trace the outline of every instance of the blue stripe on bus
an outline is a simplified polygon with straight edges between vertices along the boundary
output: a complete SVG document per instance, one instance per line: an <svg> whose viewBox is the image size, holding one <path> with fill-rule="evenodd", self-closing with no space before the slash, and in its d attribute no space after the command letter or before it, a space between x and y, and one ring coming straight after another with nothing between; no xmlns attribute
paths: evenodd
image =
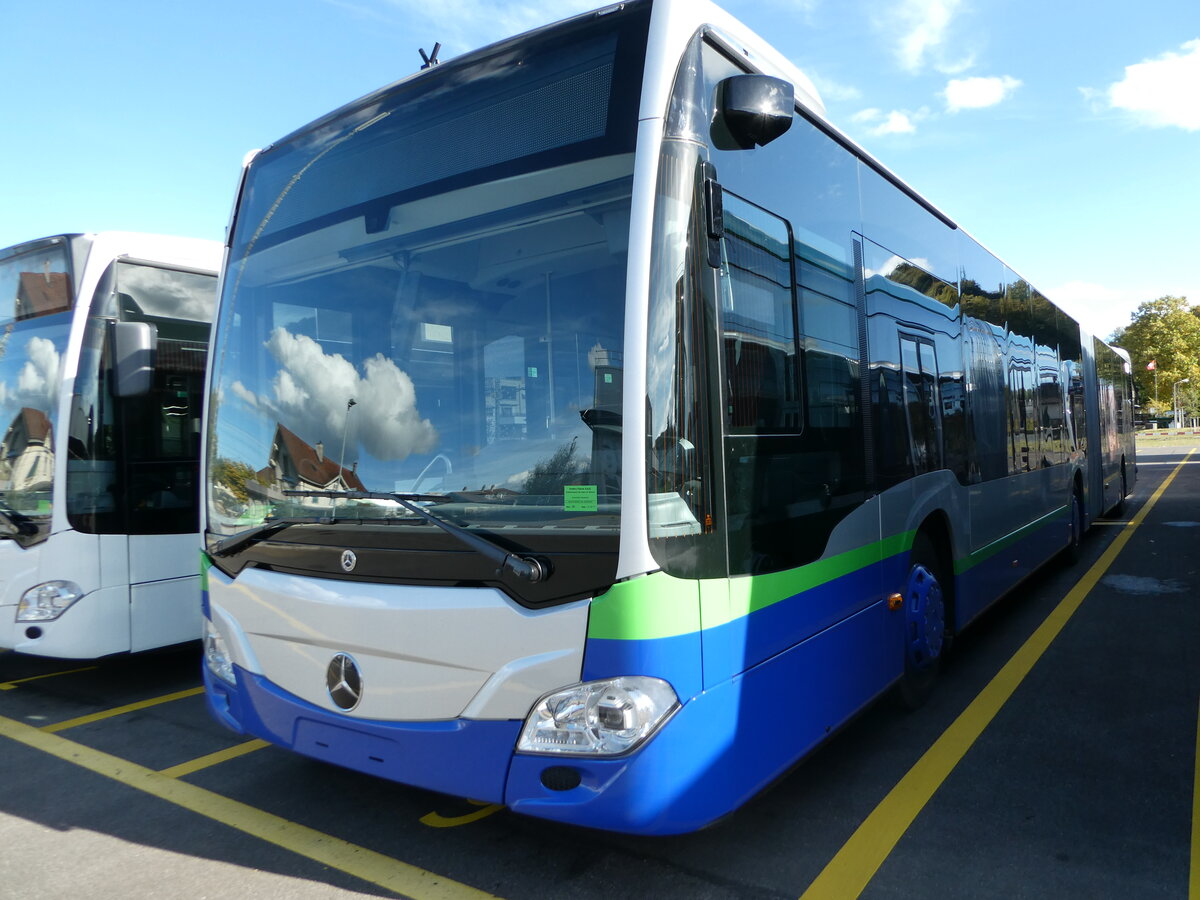
<svg viewBox="0 0 1200 900"><path fill-rule="evenodd" d="M294 751L364 773L444 793L494 803L502 802L509 763L523 722L512 720L457 720L428 722L394 722L352 719L315 706L279 688L265 678L235 667L238 687L234 689L204 670L207 703L210 711L222 724L239 733L249 734Z"/></svg>
<svg viewBox="0 0 1200 900"><path fill-rule="evenodd" d="M1010 590L1063 549L1067 543L1069 523L1069 508L1065 508L1057 515L1048 517L1039 528L1033 529L1004 548L960 572L956 577L957 628L962 629L1002 594Z"/></svg>
<svg viewBox="0 0 1200 900"><path fill-rule="evenodd" d="M877 604L752 669L690 699L650 742L630 755L616 759L601 760L516 754L512 762L505 801L515 811L585 826L651 835L680 833L699 828L737 808L805 755L853 712L871 701L890 681L878 653L882 619L890 614L882 604ZM557 766L576 768L581 784L569 790L555 791L542 785L542 771Z"/></svg>
<svg viewBox="0 0 1200 900"><path fill-rule="evenodd" d="M701 692L703 688L702 671L702 632L693 632L677 636L639 640L603 639L586 640L582 681L629 675L641 675L659 677L669 682L682 700Z"/></svg>

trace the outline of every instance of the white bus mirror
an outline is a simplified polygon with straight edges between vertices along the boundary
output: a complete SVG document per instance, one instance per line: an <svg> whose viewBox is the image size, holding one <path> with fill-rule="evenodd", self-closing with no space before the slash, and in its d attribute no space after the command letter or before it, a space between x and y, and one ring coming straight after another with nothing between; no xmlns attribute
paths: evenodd
<svg viewBox="0 0 1200 900"><path fill-rule="evenodd" d="M712 136L715 147L723 150L752 149L756 146L764 146L779 137L790 128L795 104L794 87L780 78L757 74L734 75L721 81L716 88L716 112L712 128Z"/></svg>
<svg viewBox="0 0 1200 900"><path fill-rule="evenodd" d="M152 388L157 344L157 330L152 324L141 322L118 322L111 325L113 394L117 397L132 397L146 394Z"/></svg>

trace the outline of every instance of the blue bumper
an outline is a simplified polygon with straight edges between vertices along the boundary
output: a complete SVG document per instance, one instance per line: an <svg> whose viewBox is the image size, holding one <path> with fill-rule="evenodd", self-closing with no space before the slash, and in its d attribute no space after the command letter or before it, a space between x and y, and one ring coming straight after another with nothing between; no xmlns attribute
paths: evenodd
<svg viewBox="0 0 1200 900"><path fill-rule="evenodd" d="M235 689L204 672L209 709L226 726L319 759L417 787L508 806L517 812L576 825L644 835L669 835L696 830L733 811L785 771L880 689L882 680L875 636L882 631L878 606L688 700L647 744L625 757L604 759L514 753L522 721L460 720L440 722L390 722L355 720L326 711L285 692L261 677L237 668ZM547 769L572 769L568 779L543 777Z"/></svg>
<svg viewBox="0 0 1200 900"><path fill-rule="evenodd" d="M432 722L388 722L351 719L326 711L280 689L265 678L235 667L236 689L216 678L204 667L207 706L216 719L235 732L249 734L311 757L384 778L444 793L494 803L503 803L508 768L522 723L517 721L456 720Z"/></svg>

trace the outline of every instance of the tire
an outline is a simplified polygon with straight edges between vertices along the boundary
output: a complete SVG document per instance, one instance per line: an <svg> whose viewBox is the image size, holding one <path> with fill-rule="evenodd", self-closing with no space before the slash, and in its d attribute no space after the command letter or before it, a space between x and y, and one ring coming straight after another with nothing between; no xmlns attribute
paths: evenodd
<svg viewBox="0 0 1200 900"><path fill-rule="evenodd" d="M1127 492L1127 479L1125 463L1126 462L1122 461L1121 468L1120 493L1117 501L1104 515L1105 518L1119 518L1123 516L1125 511L1125 500Z"/></svg>
<svg viewBox="0 0 1200 900"><path fill-rule="evenodd" d="M905 670L898 684L898 693L901 703L909 709L916 709L925 703L935 686L948 643L946 620L945 568L929 537L919 532L914 543L904 587Z"/></svg>
<svg viewBox="0 0 1200 900"><path fill-rule="evenodd" d="M1083 508L1081 497L1077 487L1072 493L1070 508L1070 531L1069 542L1064 552L1064 558L1071 566L1076 564L1082 559L1082 540L1084 531Z"/></svg>

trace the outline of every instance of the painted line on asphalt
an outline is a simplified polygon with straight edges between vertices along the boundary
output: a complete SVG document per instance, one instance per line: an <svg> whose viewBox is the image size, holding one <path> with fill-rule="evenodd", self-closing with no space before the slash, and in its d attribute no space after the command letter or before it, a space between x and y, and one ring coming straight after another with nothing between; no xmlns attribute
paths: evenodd
<svg viewBox="0 0 1200 900"><path fill-rule="evenodd" d="M16 689L19 685L38 680L83 672L96 670L98 666L83 667L38 675L21 678L2 683L0 683L0 691L8 691Z"/></svg>
<svg viewBox="0 0 1200 900"><path fill-rule="evenodd" d="M1192 821L1190 859L1189 890L1189 900L1200 900L1200 710L1198 710L1196 757L1194 775Z"/></svg>
<svg viewBox="0 0 1200 900"><path fill-rule="evenodd" d="M458 827L478 821L507 808L503 805L486 803L482 801L468 801L471 805L482 807L473 812L456 816L443 816L435 811L429 813L421 817L418 821L429 827L438 828L447 828Z"/></svg>
<svg viewBox="0 0 1200 900"><path fill-rule="evenodd" d="M135 711L193 696L203 693L205 689L201 686L189 689L83 716L41 727L44 732L54 733L98 721L104 720Z"/></svg>
<svg viewBox="0 0 1200 900"><path fill-rule="evenodd" d="M8 718L0 717L0 736L23 744L227 826L372 884L417 900L474 900L492 895L369 849L291 821L189 783Z"/></svg>
<svg viewBox="0 0 1200 900"><path fill-rule="evenodd" d="M241 743L221 751L216 752L173 766L159 770L158 774L172 778L179 778L245 755L271 745L266 741L256 739Z"/></svg>
<svg viewBox="0 0 1200 900"><path fill-rule="evenodd" d="M1189 451L1122 531L1017 652L874 809L803 894L801 900L848 900L860 895L918 815L1069 621L1195 451ZM1194 893L1191 900L1200 900Z"/></svg>

